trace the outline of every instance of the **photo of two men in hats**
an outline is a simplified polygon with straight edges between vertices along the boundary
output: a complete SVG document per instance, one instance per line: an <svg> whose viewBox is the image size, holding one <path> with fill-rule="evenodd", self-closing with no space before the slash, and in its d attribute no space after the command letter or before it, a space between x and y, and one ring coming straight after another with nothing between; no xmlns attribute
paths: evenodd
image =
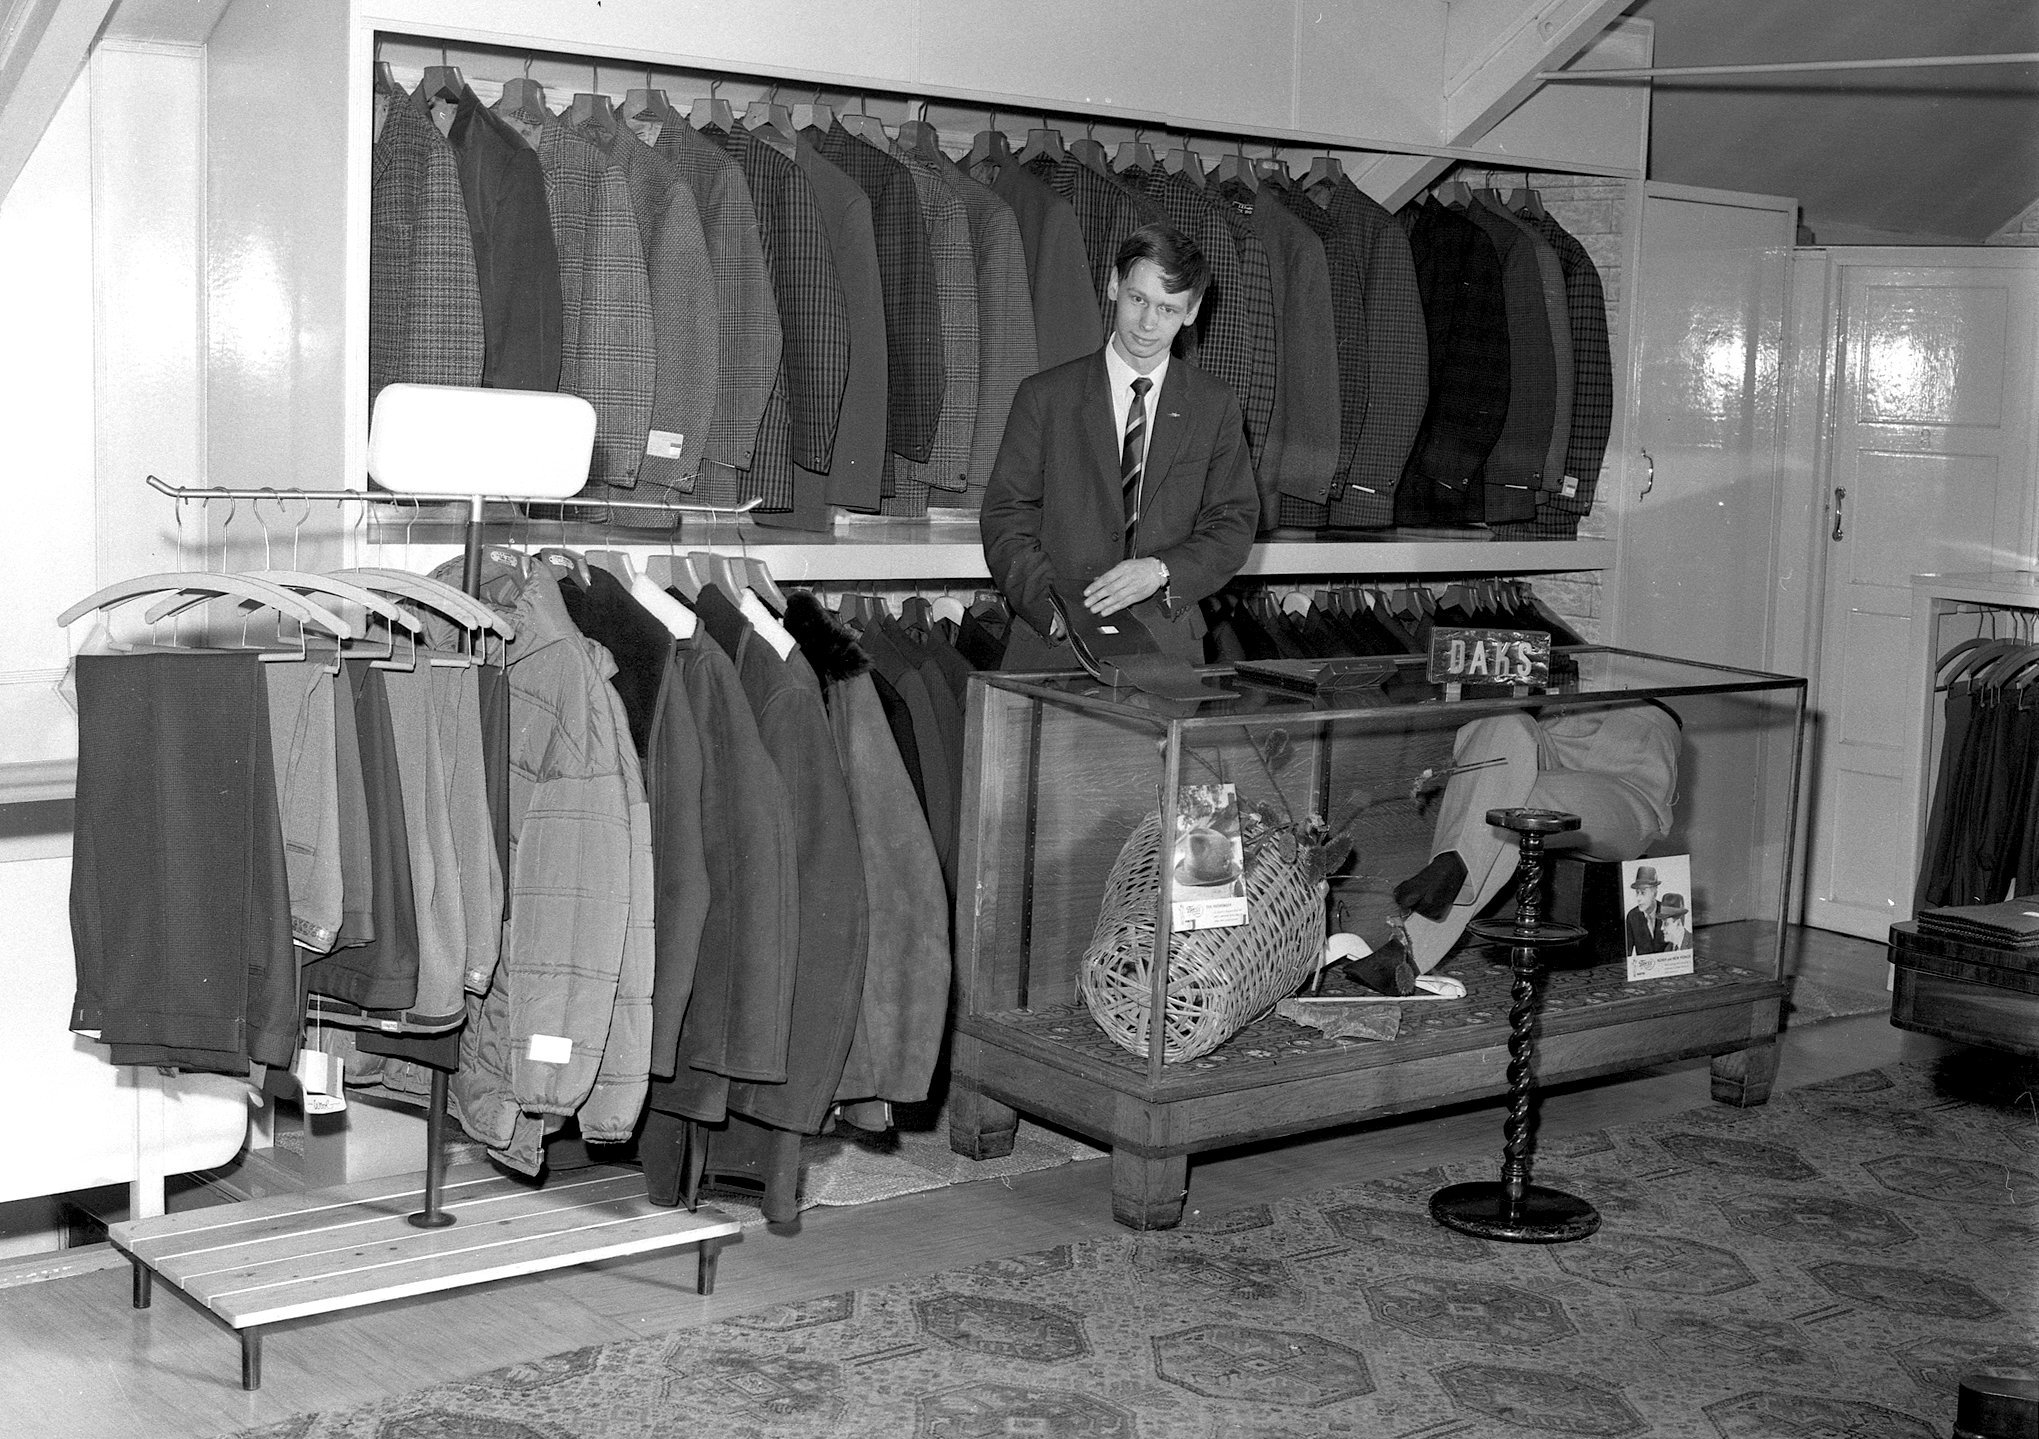
<svg viewBox="0 0 2039 1439"><path fill-rule="evenodd" d="M1689 856L1674 856L1624 864L1625 878L1635 900L1624 916L1625 950L1629 956L1665 954L1691 950L1692 917L1686 896L1690 893Z"/></svg>

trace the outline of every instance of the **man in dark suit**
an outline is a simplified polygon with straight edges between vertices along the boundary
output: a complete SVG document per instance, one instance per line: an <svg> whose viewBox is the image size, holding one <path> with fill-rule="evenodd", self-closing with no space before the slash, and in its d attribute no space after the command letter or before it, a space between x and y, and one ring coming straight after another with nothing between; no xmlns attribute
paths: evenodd
<svg viewBox="0 0 2039 1439"><path fill-rule="evenodd" d="M1625 929L1627 954L1644 955L1664 952L1670 947L1664 940L1658 902L1660 883L1656 869L1649 865L1640 865L1630 886L1636 893L1636 904L1625 913Z"/></svg>
<svg viewBox="0 0 2039 1439"><path fill-rule="evenodd" d="M1169 352L1179 329L1194 321L1210 271L1193 242L1168 224L1142 226L1121 245L1108 286L1114 314L1113 334L1101 351L1030 376L1019 388L982 505L980 532L993 581L1024 624L1014 626L1002 666L1008 670L1076 668L1050 600L1051 586L1101 618L1131 609L1171 656L1201 663L1204 626L1197 602L1222 587L1245 562L1256 530L1258 500L1238 403L1227 387Z"/></svg>

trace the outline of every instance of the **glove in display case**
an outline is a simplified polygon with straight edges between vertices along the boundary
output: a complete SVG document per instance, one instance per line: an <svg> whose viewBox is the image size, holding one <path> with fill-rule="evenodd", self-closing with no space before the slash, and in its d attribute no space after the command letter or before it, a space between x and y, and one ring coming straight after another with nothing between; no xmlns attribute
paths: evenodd
<svg viewBox="0 0 2039 1439"><path fill-rule="evenodd" d="M1471 721L1515 712L1541 726L1645 703L1669 708L1679 723L1674 824L1646 853L1691 856L1692 972L1629 982L1625 961L1590 941L1550 952L1535 1019L1534 1082L1544 1085L1710 1055L1713 1098L1745 1107L1768 1099L1784 992L1782 954L1805 698L1804 680L1590 645L1556 650L1548 689L1429 683L1422 657L1374 662L1316 678L1219 667L1199 671L1217 698L1192 704L1069 674L982 674L972 680L965 763L957 925L958 987L949 1111L953 1149L983 1159L1009 1150L1020 1112L1073 1130L1112 1150L1114 1216L1134 1229L1170 1228L1183 1216L1190 1154L1505 1093L1511 980L1507 952L1470 939L1434 971L1462 982L1465 995L1400 1001L1392 1038L1337 1037L1274 1012L1266 956L1304 943L1316 953L1329 901L1287 901L1327 863L1335 894L1389 908L1395 883L1421 870L1433 853L1437 777L1452 767L1455 736ZM1185 963L1186 941L1224 932L1176 933L1168 966L1153 963L1154 916L1168 912L1179 867L1137 853L1174 829L1181 785L1233 784L1248 830L1249 928L1215 953L1218 968L1250 966L1249 1003L1215 1045L1181 1043L1188 1018L1210 1007L1208 967ZM1123 984L1129 958L1147 988L1132 1026L1097 1003L1101 958ZM1292 960L1275 981L1277 999L1297 984ZM1327 833L1341 830L1353 847L1316 848ZM1588 926L1621 925L1613 911Z"/></svg>

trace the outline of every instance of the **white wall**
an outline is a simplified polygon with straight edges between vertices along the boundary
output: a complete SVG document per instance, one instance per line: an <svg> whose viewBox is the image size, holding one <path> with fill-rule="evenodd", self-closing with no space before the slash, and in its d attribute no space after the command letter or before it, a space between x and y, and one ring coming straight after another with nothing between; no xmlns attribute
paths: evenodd
<svg viewBox="0 0 2039 1439"><path fill-rule="evenodd" d="M9 275L10 343L0 347L0 434L7 435L8 560L0 569L0 602L14 622L0 628L0 764L76 754L75 718L54 689L70 652L55 613L109 579L176 564L173 508L141 485L144 469L194 471L200 407L197 240L200 73L195 52L100 49L0 206L0 272ZM233 1156L245 1131L245 1085L207 1076L172 1081L108 1064L104 1049L68 1032L73 976L68 917L71 805L67 801L0 806L0 1068L7 1145L0 1157L0 1255L55 1246L46 1206L11 1200L204 1168Z"/></svg>

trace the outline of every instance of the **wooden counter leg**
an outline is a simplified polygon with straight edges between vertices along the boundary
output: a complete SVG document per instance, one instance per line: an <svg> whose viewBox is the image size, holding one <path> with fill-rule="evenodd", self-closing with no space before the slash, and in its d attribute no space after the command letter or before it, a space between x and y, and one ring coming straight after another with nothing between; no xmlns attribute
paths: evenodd
<svg viewBox="0 0 2039 1439"><path fill-rule="evenodd" d="M136 1309L146 1309L150 1307L152 1296L152 1272L140 1260L131 1260L133 1272L132 1297L132 1307Z"/></svg>
<svg viewBox="0 0 2039 1439"><path fill-rule="evenodd" d="M723 1241L716 1239L702 1242L699 1247L697 1285L697 1292L704 1296L713 1295L718 1261Z"/></svg>
<svg viewBox="0 0 2039 1439"><path fill-rule="evenodd" d="M250 1391L259 1389L261 1384L261 1353L262 1333L258 1326L239 1331L242 1350L242 1389Z"/></svg>
<svg viewBox="0 0 2039 1439"><path fill-rule="evenodd" d="M951 1151L974 1160L1005 1157L1013 1151L1018 1121L1017 1111L952 1078L949 1095Z"/></svg>
<svg viewBox="0 0 2039 1439"><path fill-rule="evenodd" d="M1112 1150L1113 1214L1118 1223L1136 1230L1170 1229L1180 1224L1185 1206L1188 1155L1182 1154L1154 1157L1142 1156L1120 1147Z"/></svg>
<svg viewBox="0 0 2039 1439"><path fill-rule="evenodd" d="M1778 1065L1778 1053L1775 1039L1769 1039L1744 1049L1716 1055L1711 1062L1711 1096L1715 1101L1739 1107L1753 1107L1765 1103L1769 1098Z"/></svg>

